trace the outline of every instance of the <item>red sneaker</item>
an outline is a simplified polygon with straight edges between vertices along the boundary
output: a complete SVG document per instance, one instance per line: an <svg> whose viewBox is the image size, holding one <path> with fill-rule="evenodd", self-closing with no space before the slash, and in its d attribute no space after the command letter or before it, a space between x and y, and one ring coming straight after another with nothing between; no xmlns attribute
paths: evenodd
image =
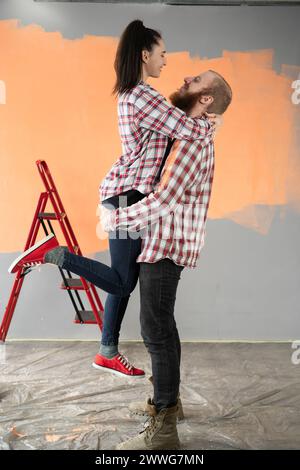
<svg viewBox="0 0 300 470"><path fill-rule="evenodd" d="M126 357L119 353L119 354L111 359L109 359L99 354L96 355L94 360L93 367L100 369L106 370L114 374L119 376L123 376L135 378L141 378L145 377L145 373L143 370L136 368L130 363Z"/></svg>
<svg viewBox="0 0 300 470"><path fill-rule="evenodd" d="M14 273L18 271L18 269L23 268L36 266L44 263L43 259L45 254L50 250L59 246L59 244L54 234L51 234L41 240L24 252L17 258L14 261L11 265L8 270L9 273Z"/></svg>

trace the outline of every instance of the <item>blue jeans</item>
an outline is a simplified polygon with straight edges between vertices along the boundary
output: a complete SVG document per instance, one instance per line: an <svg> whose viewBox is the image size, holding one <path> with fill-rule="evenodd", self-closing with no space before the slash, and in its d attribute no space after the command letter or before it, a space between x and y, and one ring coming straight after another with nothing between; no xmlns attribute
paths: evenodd
<svg viewBox="0 0 300 470"><path fill-rule="evenodd" d="M181 273L184 267L176 265L174 262L167 258L154 263L140 263L140 273L139 277L140 287L140 310L141 332L145 345L151 357L154 392L154 401L157 411L175 405L177 401L179 392L180 376L181 346L175 319L174 312L177 288Z"/></svg>
<svg viewBox="0 0 300 470"><path fill-rule="evenodd" d="M118 345L120 331L122 322L131 293L136 286L139 274L139 265L136 260L141 251L141 239L138 232L129 234L128 232L121 230L109 233L109 247L111 258L111 268L103 263L78 255L68 252L64 254L63 268L82 277L108 293L104 309L104 314L102 336L101 343L106 346L113 345ZM132 190L125 193L126 197L125 206L133 204L145 196L137 191ZM118 197L114 197L102 202L111 209L119 207L119 201Z"/></svg>
<svg viewBox="0 0 300 470"><path fill-rule="evenodd" d="M126 238L118 238L114 239L113 236L116 232L109 233L109 246L111 258L111 267L97 261L78 255L68 252L64 254L63 268L82 277L108 293L105 304L101 344L106 345L117 345L122 322L131 293L136 286L139 274L139 263L136 263L136 259L141 251L141 238L135 240L129 237L127 232L117 230L117 236L125 236Z"/></svg>

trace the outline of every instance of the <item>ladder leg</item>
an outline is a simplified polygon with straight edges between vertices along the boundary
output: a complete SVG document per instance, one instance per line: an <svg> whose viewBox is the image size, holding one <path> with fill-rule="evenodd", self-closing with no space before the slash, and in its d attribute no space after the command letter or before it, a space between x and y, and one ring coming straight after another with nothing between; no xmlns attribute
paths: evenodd
<svg viewBox="0 0 300 470"><path fill-rule="evenodd" d="M10 296L1 325L0 330L0 340L4 342L6 338L14 312L16 305L21 289L25 277L21 277L21 269L17 274L17 276L14 282L12 290Z"/></svg>
<svg viewBox="0 0 300 470"><path fill-rule="evenodd" d="M5 341L11 322L16 306L17 302L24 280L24 270L20 269L17 273L10 296L2 321L0 329L0 340ZM34 244L35 242L40 225L40 222L38 218L38 213L46 207L48 197L46 193L41 193L38 202L29 233L25 246L24 251Z"/></svg>

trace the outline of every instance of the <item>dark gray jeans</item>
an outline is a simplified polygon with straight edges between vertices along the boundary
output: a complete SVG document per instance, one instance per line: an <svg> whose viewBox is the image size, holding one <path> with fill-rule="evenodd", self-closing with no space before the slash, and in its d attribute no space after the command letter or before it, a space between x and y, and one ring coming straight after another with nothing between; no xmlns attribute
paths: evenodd
<svg viewBox="0 0 300 470"><path fill-rule="evenodd" d="M177 401L179 391L181 350L180 341L174 316L174 311L177 288L183 266L179 266L169 259L164 259L154 263L140 263L140 273L139 277L140 287L140 309L141 333L146 347L151 357L154 392L154 403L158 412L163 408L174 406Z"/></svg>

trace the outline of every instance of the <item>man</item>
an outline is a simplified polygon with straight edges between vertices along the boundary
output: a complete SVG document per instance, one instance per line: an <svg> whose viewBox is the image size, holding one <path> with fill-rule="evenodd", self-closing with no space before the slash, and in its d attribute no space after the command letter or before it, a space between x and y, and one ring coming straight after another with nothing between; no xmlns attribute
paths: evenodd
<svg viewBox="0 0 300 470"><path fill-rule="evenodd" d="M137 260L140 264L140 285L141 307L140 316L142 337L151 357L154 392L150 422L142 433L118 445L116 449L133 450L179 449L180 445L176 424L180 376L180 342L174 316L174 308L177 288L181 273L185 266L194 268L204 243L205 227L211 192L214 170L214 144L210 137L205 141L176 141L166 161L161 180L153 193L134 205L114 211L102 209L104 230L124 229L130 231L147 229L143 239L142 251ZM190 117L203 115L206 111L222 115L231 102L232 96L231 88L221 75L211 70L194 77L187 77L182 87L170 97L172 103L186 112Z"/></svg>

